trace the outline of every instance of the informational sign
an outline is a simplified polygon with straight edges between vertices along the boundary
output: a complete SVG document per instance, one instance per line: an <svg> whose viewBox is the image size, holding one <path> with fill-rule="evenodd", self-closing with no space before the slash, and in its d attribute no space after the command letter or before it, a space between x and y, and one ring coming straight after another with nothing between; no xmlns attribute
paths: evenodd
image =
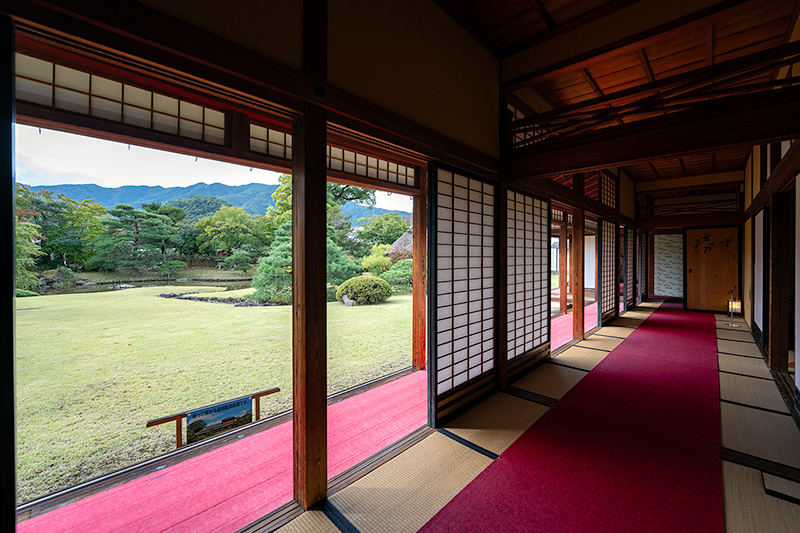
<svg viewBox="0 0 800 533"><path fill-rule="evenodd" d="M187 411L187 444L194 443L212 436L247 424L252 421L252 400L249 396L208 406L192 411Z"/></svg>

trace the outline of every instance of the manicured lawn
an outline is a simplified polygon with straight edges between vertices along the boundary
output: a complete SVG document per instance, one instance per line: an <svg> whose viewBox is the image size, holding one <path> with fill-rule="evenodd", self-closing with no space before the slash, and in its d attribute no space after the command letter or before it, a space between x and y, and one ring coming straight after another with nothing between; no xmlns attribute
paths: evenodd
<svg viewBox="0 0 800 533"><path fill-rule="evenodd" d="M262 400L262 416L282 412L291 406L291 307L246 307L163 298L157 295L167 292L215 292L213 287L152 287L109 292L31 297L16 299L16 381L19 502L23 502L175 449L173 424L147 429L145 421L277 386L282 391ZM328 392L334 393L411 365L412 296L396 295L381 306L346 307L338 303L328 304Z"/></svg>

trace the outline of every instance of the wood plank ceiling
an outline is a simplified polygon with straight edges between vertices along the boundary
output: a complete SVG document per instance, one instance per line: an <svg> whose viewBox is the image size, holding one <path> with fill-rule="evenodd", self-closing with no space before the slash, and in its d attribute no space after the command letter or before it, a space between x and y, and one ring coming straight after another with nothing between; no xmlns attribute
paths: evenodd
<svg viewBox="0 0 800 533"><path fill-rule="evenodd" d="M527 104L531 90L551 109L536 109L540 114L572 109L580 111L609 110L643 100L665 90L659 83L681 76L691 81L692 72L769 49L788 42L797 19L799 0L754 0L737 2L728 0L679 26L665 27L664 31L644 34L637 40L619 41L620 47L582 55L571 63L567 62L511 80L503 85L504 93L515 106L523 109L523 116L537 115ZM513 0L502 2L483 0L437 0L438 5L501 59L569 30L579 39L581 27L635 3L631 1L603 2L596 0ZM637 182L703 175L744 169L748 151L746 147L717 149L700 154L655 160L626 166L627 173ZM621 113L597 125L592 129L608 128L665 114L670 108L662 105L649 113ZM730 91L739 87L774 81L778 69L761 69L735 79L723 88ZM715 98L705 91L700 99Z"/></svg>

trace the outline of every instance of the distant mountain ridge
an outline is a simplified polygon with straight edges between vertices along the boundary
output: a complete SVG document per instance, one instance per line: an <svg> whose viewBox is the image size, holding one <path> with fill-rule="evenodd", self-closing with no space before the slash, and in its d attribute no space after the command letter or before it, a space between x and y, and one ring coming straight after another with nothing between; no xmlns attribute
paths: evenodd
<svg viewBox="0 0 800 533"><path fill-rule="evenodd" d="M199 183L186 187L136 186L131 185L113 188L108 188L93 184L72 184L29 186L32 191L47 190L57 194L62 194L78 202L90 199L107 208L113 207L119 204L127 204L138 208L145 203L161 202L163 205L172 200L184 199L197 195L218 198L240 207L251 215L264 215L268 207L275 205L272 195L279 186L255 183L244 185L234 186L217 183ZM353 226L359 225L358 219L378 216L392 211L380 208L365 206L348 201L343 207L342 212L350 216ZM412 213L397 211L403 217L410 217Z"/></svg>

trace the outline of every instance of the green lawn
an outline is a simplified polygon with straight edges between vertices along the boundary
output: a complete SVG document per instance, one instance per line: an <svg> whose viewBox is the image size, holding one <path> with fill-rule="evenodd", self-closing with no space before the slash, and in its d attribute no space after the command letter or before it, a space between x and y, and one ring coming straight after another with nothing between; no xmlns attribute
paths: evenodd
<svg viewBox="0 0 800 533"><path fill-rule="evenodd" d="M237 307L222 304L160 298L158 294L178 290L154 287L109 292L31 297L16 299L16 380L19 501L25 501L174 449L174 425L146 428L145 421L277 386L282 391L261 401L263 416L283 411L291 407L291 307ZM412 300L410 295L396 295L381 306L346 307L338 303L328 304L328 356L329 394L411 365ZM179 292L213 292L219 290L212 287L180 287Z"/></svg>

